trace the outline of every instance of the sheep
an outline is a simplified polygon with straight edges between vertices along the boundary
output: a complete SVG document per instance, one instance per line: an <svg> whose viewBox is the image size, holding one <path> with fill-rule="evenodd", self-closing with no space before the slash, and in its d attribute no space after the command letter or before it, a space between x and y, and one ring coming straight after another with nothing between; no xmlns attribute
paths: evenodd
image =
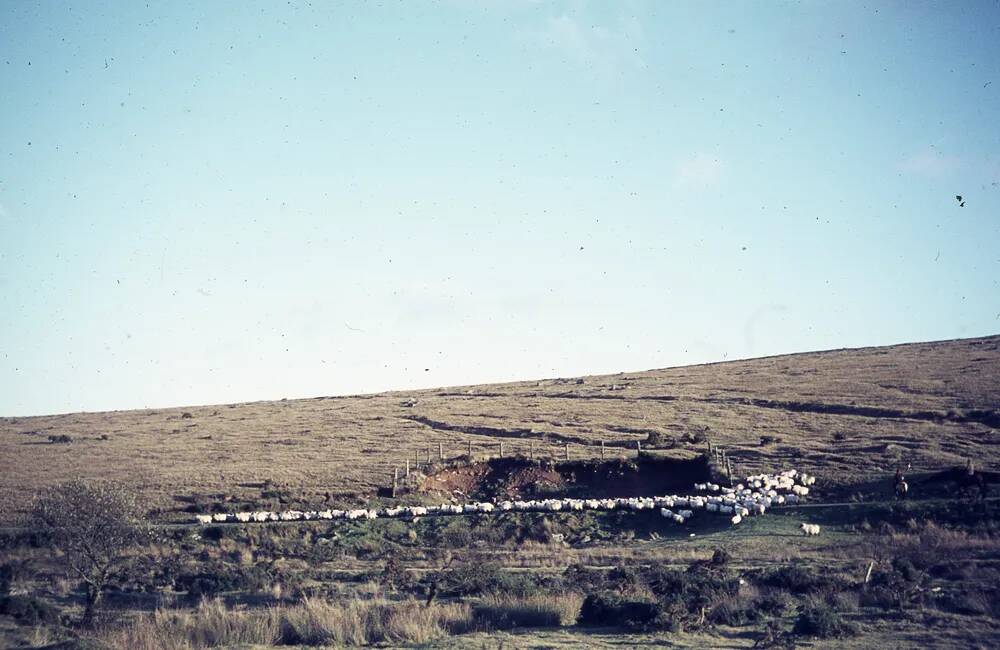
<svg viewBox="0 0 1000 650"><path fill-rule="evenodd" d="M706 510L710 512L718 512L720 507L718 503L712 502L710 502L706 504Z"/></svg>
<svg viewBox="0 0 1000 650"><path fill-rule="evenodd" d="M731 519L731 521L732 525L736 525L742 522L742 518L741 514L735 514Z"/></svg>
<svg viewBox="0 0 1000 650"><path fill-rule="evenodd" d="M250 522L252 513L248 512L239 512L235 514L235 518L242 523Z"/></svg>
<svg viewBox="0 0 1000 650"><path fill-rule="evenodd" d="M501 511L509 511L513 509L513 502L509 501L502 501L498 504Z"/></svg>
<svg viewBox="0 0 1000 650"><path fill-rule="evenodd" d="M492 503L478 503L477 508L478 512L485 513L491 513L494 511L494 507Z"/></svg>
<svg viewBox="0 0 1000 650"><path fill-rule="evenodd" d="M328 520L333 519L333 510L324 510L318 512L318 517L322 519L326 519Z"/></svg>
<svg viewBox="0 0 1000 650"><path fill-rule="evenodd" d="M684 524L686 519L679 514L673 514L673 519L676 523L680 524Z"/></svg>
<svg viewBox="0 0 1000 650"><path fill-rule="evenodd" d="M817 524L809 524L803 522L800 526L800 530L802 530L803 534L807 536L814 536L820 534L820 526Z"/></svg>
<svg viewBox="0 0 1000 650"><path fill-rule="evenodd" d="M198 514L200 515L196 515L196 519L199 524L208 524L212 523L213 519L212 515L202 515Z"/></svg>
<svg viewBox="0 0 1000 650"><path fill-rule="evenodd" d="M228 514L219 513L212 515L211 519L215 522L222 523L226 522L228 518Z"/></svg>

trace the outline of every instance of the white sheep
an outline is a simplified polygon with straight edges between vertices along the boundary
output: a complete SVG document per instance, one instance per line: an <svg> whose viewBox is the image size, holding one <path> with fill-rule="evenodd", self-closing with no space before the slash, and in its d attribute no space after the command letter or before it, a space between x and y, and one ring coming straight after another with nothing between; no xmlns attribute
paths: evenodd
<svg viewBox="0 0 1000 650"><path fill-rule="evenodd" d="M201 524L208 524L212 523L213 519L212 515L205 515L198 514L196 517L197 522Z"/></svg>
<svg viewBox="0 0 1000 650"><path fill-rule="evenodd" d="M817 524L809 524L804 522L800 524L800 528L806 536L814 536L820 534L820 526Z"/></svg>
<svg viewBox="0 0 1000 650"><path fill-rule="evenodd" d="M736 525L742 522L742 516L739 514L735 514L731 519L731 521L732 525Z"/></svg>

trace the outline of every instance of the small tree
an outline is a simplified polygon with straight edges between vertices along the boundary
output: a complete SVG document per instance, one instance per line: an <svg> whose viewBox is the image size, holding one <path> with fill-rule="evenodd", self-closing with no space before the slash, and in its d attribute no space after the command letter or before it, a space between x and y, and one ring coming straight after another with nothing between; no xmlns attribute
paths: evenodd
<svg viewBox="0 0 1000 650"><path fill-rule="evenodd" d="M110 482L88 483L80 481L73 481L48 489L38 497L33 508L33 526L48 538L53 546L62 551L64 561L73 573L80 577L85 587L86 597L83 624L90 626L104 589L114 578L115 571L126 561L128 550L149 539L150 530L143 518L143 512L136 493L122 485Z"/></svg>

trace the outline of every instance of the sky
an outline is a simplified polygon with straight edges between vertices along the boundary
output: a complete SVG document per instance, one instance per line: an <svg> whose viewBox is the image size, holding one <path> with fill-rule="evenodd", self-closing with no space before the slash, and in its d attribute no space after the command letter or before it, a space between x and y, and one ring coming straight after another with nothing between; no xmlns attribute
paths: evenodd
<svg viewBox="0 0 1000 650"><path fill-rule="evenodd" d="M804 351L989 335L1000 332L1000 6L993 2L470 2L0 3L0 416L240 402L629 371Z"/></svg>

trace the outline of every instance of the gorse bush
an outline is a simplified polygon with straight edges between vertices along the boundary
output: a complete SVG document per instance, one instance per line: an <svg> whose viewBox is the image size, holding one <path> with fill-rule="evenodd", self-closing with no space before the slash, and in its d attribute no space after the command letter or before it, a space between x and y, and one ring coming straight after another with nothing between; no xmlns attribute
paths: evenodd
<svg viewBox="0 0 1000 650"><path fill-rule="evenodd" d="M59 610L55 607L40 599L24 596L0 596L0 615L9 616L21 625L58 624L61 619Z"/></svg>
<svg viewBox="0 0 1000 650"><path fill-rule="evenodd" d="M797 618L792 631L794 635L828 638L844 636L852 634L856 631L853 625L843 620L841 616L832 607L817 604L805 607Z"/></svg>
<svg viewBox="0 0 1000 650"><path fill-rule="evenodd" d="M660 606L655 602L626 597L616 593L604 592L606 593L591 594L586 597L582 604L579 617L579 624L586 626L610 626L637 629L644 629L652 626L660 613Z"/></svg>

